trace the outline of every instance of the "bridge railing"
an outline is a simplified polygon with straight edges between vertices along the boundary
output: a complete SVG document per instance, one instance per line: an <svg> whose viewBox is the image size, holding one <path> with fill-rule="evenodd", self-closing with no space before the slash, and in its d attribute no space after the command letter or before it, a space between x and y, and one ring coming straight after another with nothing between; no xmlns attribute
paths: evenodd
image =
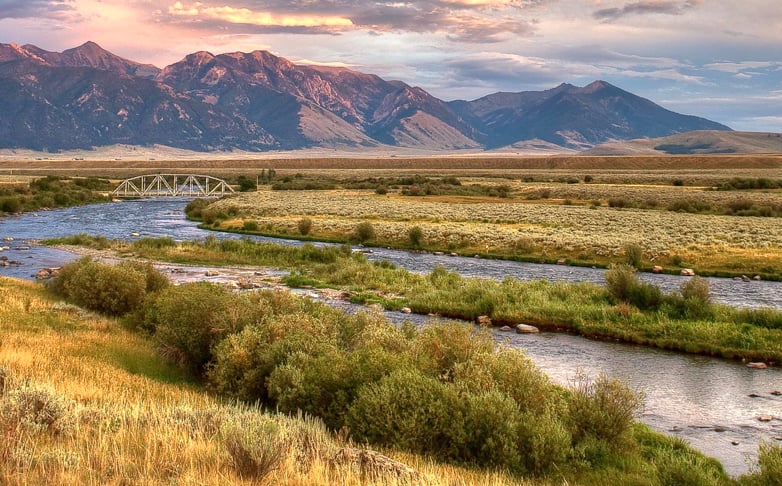
<svg viewBox="0 0 782 486"><path fill-rule="evenodd" d="M125 197L133 198L154 197L221 197L235 192L233 188L224 180L210 176L181 174L154 174L138 176L124 180L111 192L111 196L120 198Z"/></svg>

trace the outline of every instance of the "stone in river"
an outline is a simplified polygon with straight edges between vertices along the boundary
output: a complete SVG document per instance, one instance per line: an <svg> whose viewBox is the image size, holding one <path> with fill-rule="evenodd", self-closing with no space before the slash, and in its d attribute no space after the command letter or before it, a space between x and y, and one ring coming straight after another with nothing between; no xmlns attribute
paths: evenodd
<svg viewBox="0 0 782 486"><path fill-rule="evenodd" d="M766 363L760 362L751 362L747 364L748 369L749 368L756 369L766 369L767 367Z"/></svg>
<svg viewBox="0 0 782 486"><path fill-rule="evenodd" d="M516 331L517 333L526 334L539 333L539 329L537 327L525 324L518 324L516 327Z"/></svg>

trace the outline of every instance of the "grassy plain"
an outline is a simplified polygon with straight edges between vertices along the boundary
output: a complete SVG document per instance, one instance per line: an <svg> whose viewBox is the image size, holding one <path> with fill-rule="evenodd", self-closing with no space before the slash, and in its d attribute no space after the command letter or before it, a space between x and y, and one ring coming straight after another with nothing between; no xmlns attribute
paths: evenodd
<svg viewBox="0 0 782 486"><path fill-rule="evenodd" d="M668 210L666 205L689 199L724 201L726 205L740 197L782 207L782 193L768 192L737 196L733 191L706 191L684 187L629 187L615 185L531 183L511 181L512 196L508 198L456 196L404 196L394 192L381 195L369 190L291 191L262 190L219 201L212 205L214 219L210 228L237 231L255 228L252 232L294 238L302 236L297 224L304 218L313 221L306 237L334 241L350 241L358 223L370 222L376 235L364 244L408 248L417 246L429 250L488 257L550 262L565 260L573 264L605 266L626 260L627 245L639 245L643 251L641 266L648 269L657 264L677 273L682 268L694 268L699 274L726 275L758 274L768 279L782 277L782 218L690 213ZM609 207L619 197L629 205L655 204L654 208ZM418 226L423 234L416 245L410 244L409 231ZM473 178L464 180L463 184L498 184L494 181ZM543 191L546 199L537 197Z"/></svg>

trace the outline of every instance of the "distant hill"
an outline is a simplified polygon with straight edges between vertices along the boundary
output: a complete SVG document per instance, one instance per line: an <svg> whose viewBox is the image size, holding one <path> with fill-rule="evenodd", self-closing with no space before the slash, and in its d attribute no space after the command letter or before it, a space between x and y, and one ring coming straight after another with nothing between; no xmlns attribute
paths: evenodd
<svg viewBox="0 0 782 486"><path fill-rule="evenodd" d="M306 149L379 149L398 148L432 151L528 150L540 147L547 152L582 150L610 141L666 136L692 130L731 130L726 126L701 118L675 113L603 81L596 81L583 88L566 84L541 92L497 93L476 100L444 102L418 87L343 68L299 65L265 51L214 55L198 51L163 69L118 57L92 42L57 54L31 45L0 44L0 147L54 151L91 148L119 144L149 146L155 144L196 151L235 150L258 151Z"/></svg>
<svg viewBox="0 0 782 486"><path fill-rule="evenodd" d="M678 155L699 154L749 154L782 153L782 134L776 133L743 132L729 131L692 131L664 137L611 142L594 147L581 153L585 155L641 155L664 154Z"/></svg>

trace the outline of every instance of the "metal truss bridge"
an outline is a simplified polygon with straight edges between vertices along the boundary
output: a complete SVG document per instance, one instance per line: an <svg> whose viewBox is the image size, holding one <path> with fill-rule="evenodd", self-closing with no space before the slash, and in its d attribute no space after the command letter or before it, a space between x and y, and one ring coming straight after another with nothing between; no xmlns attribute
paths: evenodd
<svg viewBox="0 0 782 486"><path fill-rule="evenodd" d="M115 190L111 192L111 197L124 198L169 197L221 197L235 192L228 183L221 179L203 175L171 174L154 174L152 175L142 175L127 179L121 182Z"/></svg>

